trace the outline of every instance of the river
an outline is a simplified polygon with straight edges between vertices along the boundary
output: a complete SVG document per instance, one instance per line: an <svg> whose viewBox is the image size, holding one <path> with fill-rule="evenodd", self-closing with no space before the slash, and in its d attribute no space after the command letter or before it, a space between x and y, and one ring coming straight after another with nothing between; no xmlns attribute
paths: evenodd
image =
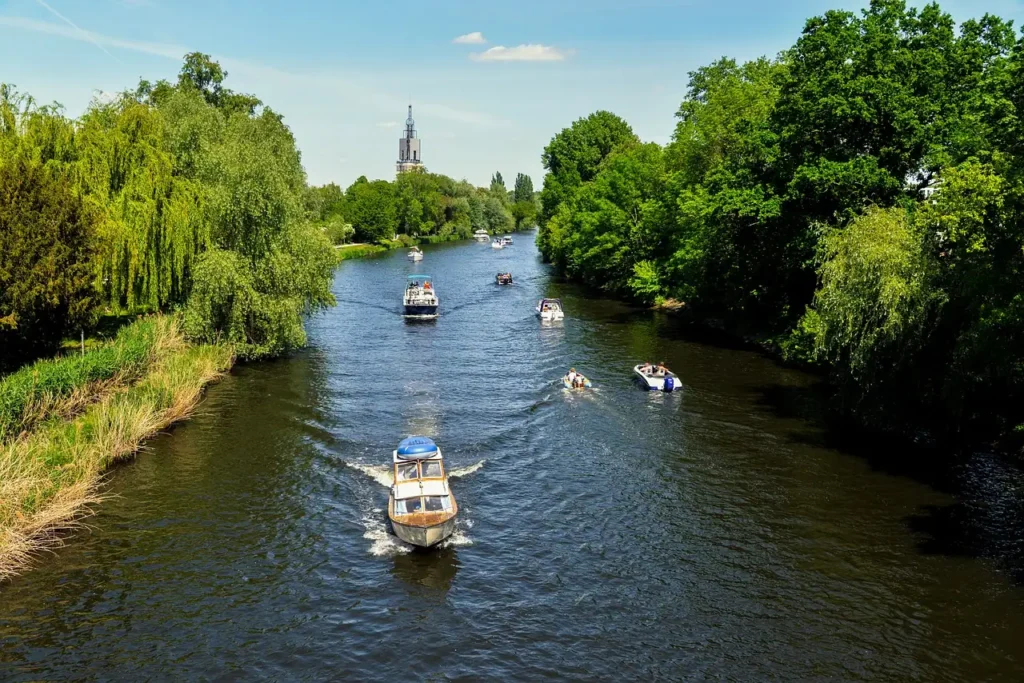
<svg viewBox="0 0 1024 683"><path fill-rule="evenodd" d="M889 464L906 460L884 443L847 445L816 418L821 395L813 379L753 352L694 340L674 318L626 306L553 279L526 234L502 252L478 243L429 246L423 262L412 265L401 251L342 264L334 284L339 306L309 321L310 348L283 360L241 367L211 390L192 420L151 441L136 460L109 473L108 499L67 546L0 590L0 679L5 680L309 680L650 679L944 681L1020 681L1024 675L1023 476L995 457L978 455L947 469ZM411 433L433 436L445 451L461 513L457 532L442 548L413 553L388 533L386 466L396 442ZM398 315L405 276L432 273L443 305L438 321L410 322ZM631 380L630 367L644 359L665 362L680 374L685 390L672 396L641 391ZM532 308L543 295L562 297L568 315L563 323L540 324ZM569 394L555 382L571 364L594 379L595 391ZM515 287L494 286L497 270L512 270Z"/></svg>

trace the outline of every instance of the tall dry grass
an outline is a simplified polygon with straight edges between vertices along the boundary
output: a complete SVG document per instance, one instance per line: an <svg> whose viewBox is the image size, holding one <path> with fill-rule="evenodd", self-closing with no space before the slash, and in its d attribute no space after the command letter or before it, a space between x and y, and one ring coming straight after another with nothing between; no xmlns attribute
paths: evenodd
<svg viewBox="0 0 1024 683"><path fill-rule="evenodd" d="M135 385L112 388L69 420L51 414L36 424L36 429L0 445L0 581L15 575L43 551L59 546L69 530L75 528L101 498L99 483L104 470L118 460L133 455L146 437L189 415L198 402L206 385L220 377L231 365L234 358L230 348L218 346L187 347L175 322L170 321L156 358L149 370Z"/></svg>

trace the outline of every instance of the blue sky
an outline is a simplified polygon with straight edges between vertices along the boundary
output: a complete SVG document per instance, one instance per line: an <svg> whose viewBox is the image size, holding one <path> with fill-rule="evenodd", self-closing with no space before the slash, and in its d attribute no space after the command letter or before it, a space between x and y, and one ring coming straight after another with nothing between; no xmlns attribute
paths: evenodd
<svg viewBox="0 0 1024 683"><path fill-rule="evenodd" d="M184 52L198 50L212 54L229 71L228 87L255 94L283 115L297 137L310 182L348 184L358 176L392 178L405 105L412 100L428 169L484 185L496 169L509 181L518 172L530 173L539 188L542 175L540 152L552 136L579 116L604 108L623 116L644 140L667 143L674 125L673 115L686 88L687 72L726 54L741 60L776 53L794 43L806 19L831 8L859 9L867 0L578 0L520 0L514 3L459 0L365 2L314 0L279 3L251 0L0 0L0 82L12 83L42 102L58 101L77 117L96 94L133 87L139 79L175 78ZM940 4L959 20L989 12L1024 23L1024 0L948 0ZM455 43L456 37L481 34Z"/></svg>

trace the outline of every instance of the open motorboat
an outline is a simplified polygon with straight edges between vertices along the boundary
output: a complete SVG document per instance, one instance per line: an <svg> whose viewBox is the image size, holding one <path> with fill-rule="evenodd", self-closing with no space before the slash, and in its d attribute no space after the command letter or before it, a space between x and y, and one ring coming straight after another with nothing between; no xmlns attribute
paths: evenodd
<svg viewBox="0 0 1024 683"><path fill-rule="evenodd" d="M505 246L501 239L495 238L491 243L491 247L494 249L501 249Z"/></svg>
<svg viewBox="0 0 1024 683"><path fill-rule="evenodd" d="M404 315L412 317L430 318L438 316L439 300L429 275L410 275L403 297Z"/></svg>
<svg viewBox="0 0 1024 683"><path fill-rule="evenodd" d="M474 238L478 241L485 242L490 240L490 236L486 230L481 229L474 232Z"/></svg>
<svg viewBox="0 0 1024 683"><path fill-rule="evenodd" d="M418 247L414 246L408 253L409 260L414 261L421 261L423 258L423 254L422 250Z"/></svg>
<svg viewBox="0 0 1024 683"><path fill-rule="evenodd" d="M572 390L587 389L592 387L591 381L573 368L567 374L562 377L562 381L564 388Z"/></svg>
<svg viewBox="0 0 1024 683"><path fill-rule="evenodd" d="M511 235L505 235L505 236L501 238L502 245L505 246L511 246L513 243L513 239Z"/></svg>
<svg viewBox="0 0 1024 683"><path fill-rule="evenodd" d="M505 272L503 273L498 273L496 276L496 284L501 285L513 285L513 280L511 272Z"/></svg>
<svg viewBox="0 0 1024 683"><path fill-rule="evenodd" d="M543 320L562 320L565 316L559 299L550 299L546 298L540 300L535 310L538 316Z"/></svg>
<svg viewBox="0 0 1024 683"><path fill-rule="evenodd" d="M431 439L423 436L412 436L401 441L393 455L393 480L388 503L388 515L395 535L407 543L422 547L432 547L453 534L458 507L454 497L450 492L448 478L441 451Z"/></svg>
<svg viewBox="0 0 1024 683"><path fill-rule="evenodd" d="M682 385L677 375L663 366L658 366L646 363L634 366L634 371L646 389L654 391L672 392L677 391L682 389Z"/></svg>

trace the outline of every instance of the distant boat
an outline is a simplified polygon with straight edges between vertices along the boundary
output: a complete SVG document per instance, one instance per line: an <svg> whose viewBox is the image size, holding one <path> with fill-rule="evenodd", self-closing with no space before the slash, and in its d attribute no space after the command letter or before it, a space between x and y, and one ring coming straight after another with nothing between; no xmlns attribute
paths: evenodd
<svg viewBox="0 0 1024 683"><path fill-rule="evenodd" d="M550 299L546 298L540 300L535 310L537 314L541 319L546 321L561 320L564 318L564 314L561 303L559 299Z"/></svg>
<svg viewBox="0 0 1024 683"><path fill-rule="evenodd" d="M478 241L484 242L489 241L490 237L486 230L481 230L474 231L474 238Z"/></svg>
<svg viewBox="0 0 1024 683"><path fill-rule="evenodd" d="M504 246L503 242L499 239L495 238L491 243L491 247L494 249L502 249Z"/></svg>
<svg viewBox="0 0 1024 683"><path fill-rule="evenodd" d="M512 285L513 281L512 274L508 272L503 273L498 273L496 276L496 284L501 285Z"/></svg>
<svg viewBox="0 0 1024 683"><path fill-rule="evenodd" d="M421 261L424 256L422 251L417 247L413 247L408 253L408 259L412 261Z"/></svg>
<svg viewBox="0 0 1024 683"><path fill-rule="evenodd" d="M501 238L502 245L505 246L511 246L513 243L513 239L511 235L505 235L505 236Z"/></svg>
<svg viewBox="0 0 1024 683"><path fill-rule="evenodd" d="M567 389L574 390L591 388L592 384L590 380L580 373L576 373L575 383L570 377L571 371L562 377L563 386Z"/></svg>
<svg viewBox="0 0 1024 683"><path fill-rule="evenodd" d="M409 275L408 284L404 292L403 301L404 315L409 317L432 318L438 316L439 299L433 287L432 280L429 275Z"/></svg>
<svg viewBox="0 0 1024 683"><path fill-rule="evenodd" d="M440 448L429 438L422 436L414 436L402 440L393 454L393 480L388 503L388 516L396 536L407 543L422 547L431 547L448 538L454 531L458 506L450 490L447 474Z"/></svg>
<svg viewBox="0 0 1024 683"><path fill-rule="evenodd" d="M662 370L658 370L657 366L653 366L646 364L642 364L634 366L634 371L646 389L654 391L672 392L682 390L682 385L677 375L666 368Z"/></svg>

